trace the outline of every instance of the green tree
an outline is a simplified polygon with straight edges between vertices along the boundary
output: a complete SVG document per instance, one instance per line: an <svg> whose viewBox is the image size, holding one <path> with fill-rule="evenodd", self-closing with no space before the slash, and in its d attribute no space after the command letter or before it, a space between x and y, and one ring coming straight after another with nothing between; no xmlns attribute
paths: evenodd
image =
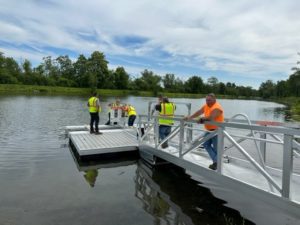
<svg viewBox="0 0 300 225"><path fill-rule="evenodd" d="M291 75L290 75L289 79L288 79L286 84L289 91L289 95L294 96L300 96L300 69L298 65L300 64L300 61L297 61L297 66L292 68L292 71L296 71ZM300 53L298 53L298 56L300 56Z"/></svg>
<svg viewBox="0 0 300 225"><path fill-rule="evenodd" d="M141 77L136 79L135 81L135 85L138 90L153 91L154 94L158 93L162 88L160 87L161 77L157 75L156 75L151 71L145 70L140 74L142 75Z"/></svg>
<svg viewBox="0 0 300 225"><path fill-rule="evenodd" d="M174 92L184 93L185 92L185 88L184 83L181 79L177 78L176 78L174 86Z"/></svg>
<svg viewBox="0 0 300 225"><path fill-rule="evenodd" d="M114 71L112 75L113 75L113 84L116 89L128 89L129 81L129 76L128 74L123 67L117 67L115 71Z"/></svg>
<svg viewBox="0 0 300 225"><path fill-rule="evenodd" d="M296 72L290 76L288 80L287 81L287 85L290 93L289 94L293 96L300 96L300 71L298 71Z"/></svg>
<svg viewBox="0 0 300 225"><path fill-rule="evenodd" d="M275 95L275 85L272 80L267 80L267 81L262 83L259 88L259 93L261 97L265 98L269 98Z"/></svg>
<svg viewBox="0 0 300 225"><path fill-rule="evenodd" d="M4 56L4 55L1 51L0 54L0 83L19 83L17 82L21 81L21 70L18 64L13 58L9 57L8 58Z"/></svg>
<svg viewBox="0 0 300 225"><path fill-rule="evenodd" d="M204 85L202 78L198 76L193 76L189 78L185 83L185 88L186 92L191 93L203 93Z"/></svg>
<svg viewBox="0 0 300 225"><path fill-rule="evenodd" d="M256 95L255 91L252 87L248 86L246 87L242 86L238 86L237 89L238 95L240 96L249 97L254 96ZM272 93L274 91L273 89Z"/></svg>
<svg viewBox="0 0 300 225"><path fill-rule="evenodd" d="M76 78L74 76L74 69L73 64L71 60L68 55L64 55L66 56L60 56L56 58L56 60L58 67L58 73L61 77L72 80L72 79Z"/></svg>
<svg viewBox="0 0 300 225"><path fill-rule="evenodd" d="M163 84L165 89L170 90L171 90L175 89L176 79L175 80L175 75L173 74L167 74L162 78Z"/></svg>
<svg viewBox="0 0 300 225"><path fill-rule="evenodd" d="M238 93L235 83L227 82L226 85L226 94L234 96L238 96Z"/></svg>
<svg viewBox="0 0 300 225"><path fill-rule="evenodd" d="M81 87L89 87L89 78L87 64L88 61L85 56L81 54L77 59L77 60L73 65L74 70L74 74L75 80L78 86Z"/></svg>
<svg viewBox="0 0 300 225"><path fill-rule="evenodd" d="M218 93L223 95L226 94L226 85L222 82L221 82L217 85L219 86L218 89L219 92Z"/></svg>
<svg viewBox="0 0 300 225"><path fill-rule="evenodd" d="M23 63L22 62L23 76L23 83L26 84L34 84L33 79L32 81L33 75L32 77L33 73L33 72L31 64L29 60L25 59Z"/></svg>
<svg viewBox="0 0 300 225"><path fill-rule="evenodd" d="M276 96L280 97L284 97L288 96L289 92L287 82L285 81L278 81L275 88Z"/></svg>
<svg viewBox="0 0 300 225"><path fill-rule="evenodd" d="M91 56L88 60L87 65L89 76L92 74L98 79L96 79L97 83L97 88L107 88L107 83L110 82L108 78L109 78L108 62L105 58L105 56L102 52L96 51L94 51L91 55Z"/></svg>
<svg viewBox="0 0 300 225"><path fill-rule="evenodd" d="M219 85L218 87L219 82L217 78L213 76L207 79L207 84L208 90L206 91L210 92L219 93Z"/></svg>
<svg viewBox="0 0 300 225"><path fill-rule="evenodd" d="M51 56L48 56L43 58L43 63L41 64L44 76L46 76L48 81L48 84L52 86L55 86L57 84L58 80L58 68L54 59L53 61Z"/></svg>

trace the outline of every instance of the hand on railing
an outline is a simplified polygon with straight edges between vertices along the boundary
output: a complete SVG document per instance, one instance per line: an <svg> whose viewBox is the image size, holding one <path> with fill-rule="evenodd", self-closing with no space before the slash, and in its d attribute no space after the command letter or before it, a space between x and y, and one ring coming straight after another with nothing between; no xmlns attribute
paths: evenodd
<svg viewBox="0 0 300 225"><path fill-rule="evenodd" d="M184 116L183 119L185 121L191 120L190 116Z"/></svg>
<svg viewBox="0 0 300 225"><path fill-rule="evenodd" d="M206 121L208 121L204 119L206 118L201 117L197 122L197 123L202 124Z"/></svg>

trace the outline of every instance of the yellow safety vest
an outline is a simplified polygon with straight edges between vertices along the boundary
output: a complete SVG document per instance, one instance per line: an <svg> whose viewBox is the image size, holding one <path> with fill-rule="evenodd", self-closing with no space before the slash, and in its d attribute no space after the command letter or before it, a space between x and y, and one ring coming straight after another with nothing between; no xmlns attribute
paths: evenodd
<svg viewBox="0 0 300 225"><path fill-rule="evenodd" d="M175 109L175 105L172 103L161 103L161 110L159 115L161 116L173 118L174 116ZM159 124L162 125L173 125L173 119L169 119L161 118L159 120Z"/></svg>
<svg viewBox="0 0 300 225"><path fill-rule="evenodd" d="M136 112L134 107L130 106L129 105L127 112L128 112L128 116L135 115L136 115Z"/></svg>
<svg viewBox="0 0 300 225"><path fill-rule="evenodd" d="M99 112L97 109L97 102L98 98L96 97L91 97L88 101L89 108L89 112L92 113L101 112L101 108L99 105Z"/></svg>

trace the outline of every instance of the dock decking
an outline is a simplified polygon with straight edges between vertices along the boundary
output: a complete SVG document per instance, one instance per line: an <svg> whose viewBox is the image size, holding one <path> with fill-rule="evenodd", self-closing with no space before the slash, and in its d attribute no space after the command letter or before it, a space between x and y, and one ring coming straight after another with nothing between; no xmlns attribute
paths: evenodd
<svg viewBox="0 0 300 225"><path fill-rule="evenodd" d="M109 130L109 129L104 130L103 128L101 135L90 134L89 131L73 131L69 132L69 136L70 140L78 152L79 156L84 156L100 154L113 153L117 152L138 151L138 142L136 134L134 130L128 129L113 129Z"/></svg>

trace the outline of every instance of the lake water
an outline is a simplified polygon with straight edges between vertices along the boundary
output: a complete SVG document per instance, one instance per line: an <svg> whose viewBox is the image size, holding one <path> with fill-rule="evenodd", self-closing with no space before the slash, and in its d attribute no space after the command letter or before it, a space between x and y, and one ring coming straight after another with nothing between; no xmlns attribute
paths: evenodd
<svg viewBox="0 0 300 225"><path fill-rule="evenodd" d="M253 210L245 205L241 208L235 208L232 204L214 196L210 190L202 186L183 171L175 167L167 166L148 168L138 157L115 160L109 159L104 162L91 162L87 164L78 164L73 158L64 135L64 126L89 124L89 116L86 105L87 99L83 97L41 96L0 96L0 225L57 225L61 224L108 225L115 225L198 224L264 224L268 224L269 214L257 221L244 212ZM245 113L253 120L263 120L284 121L288 118L284 105L269 102L242 100L220 100L227 118L239 113ZM143 114L147 112L148 101L157 99L144 97L128 97L120 98L122 102L130 103L135 106L138 113ZM192 103L192 111L196 110L204 103L204 99L176 99L176 101ZM106 108L104 107L100 123L104 124L107 120ZM101 99L104 106L109 102L115 100L112 98ZM178 107L178 114L186 114L185 109Z"/></svg>

